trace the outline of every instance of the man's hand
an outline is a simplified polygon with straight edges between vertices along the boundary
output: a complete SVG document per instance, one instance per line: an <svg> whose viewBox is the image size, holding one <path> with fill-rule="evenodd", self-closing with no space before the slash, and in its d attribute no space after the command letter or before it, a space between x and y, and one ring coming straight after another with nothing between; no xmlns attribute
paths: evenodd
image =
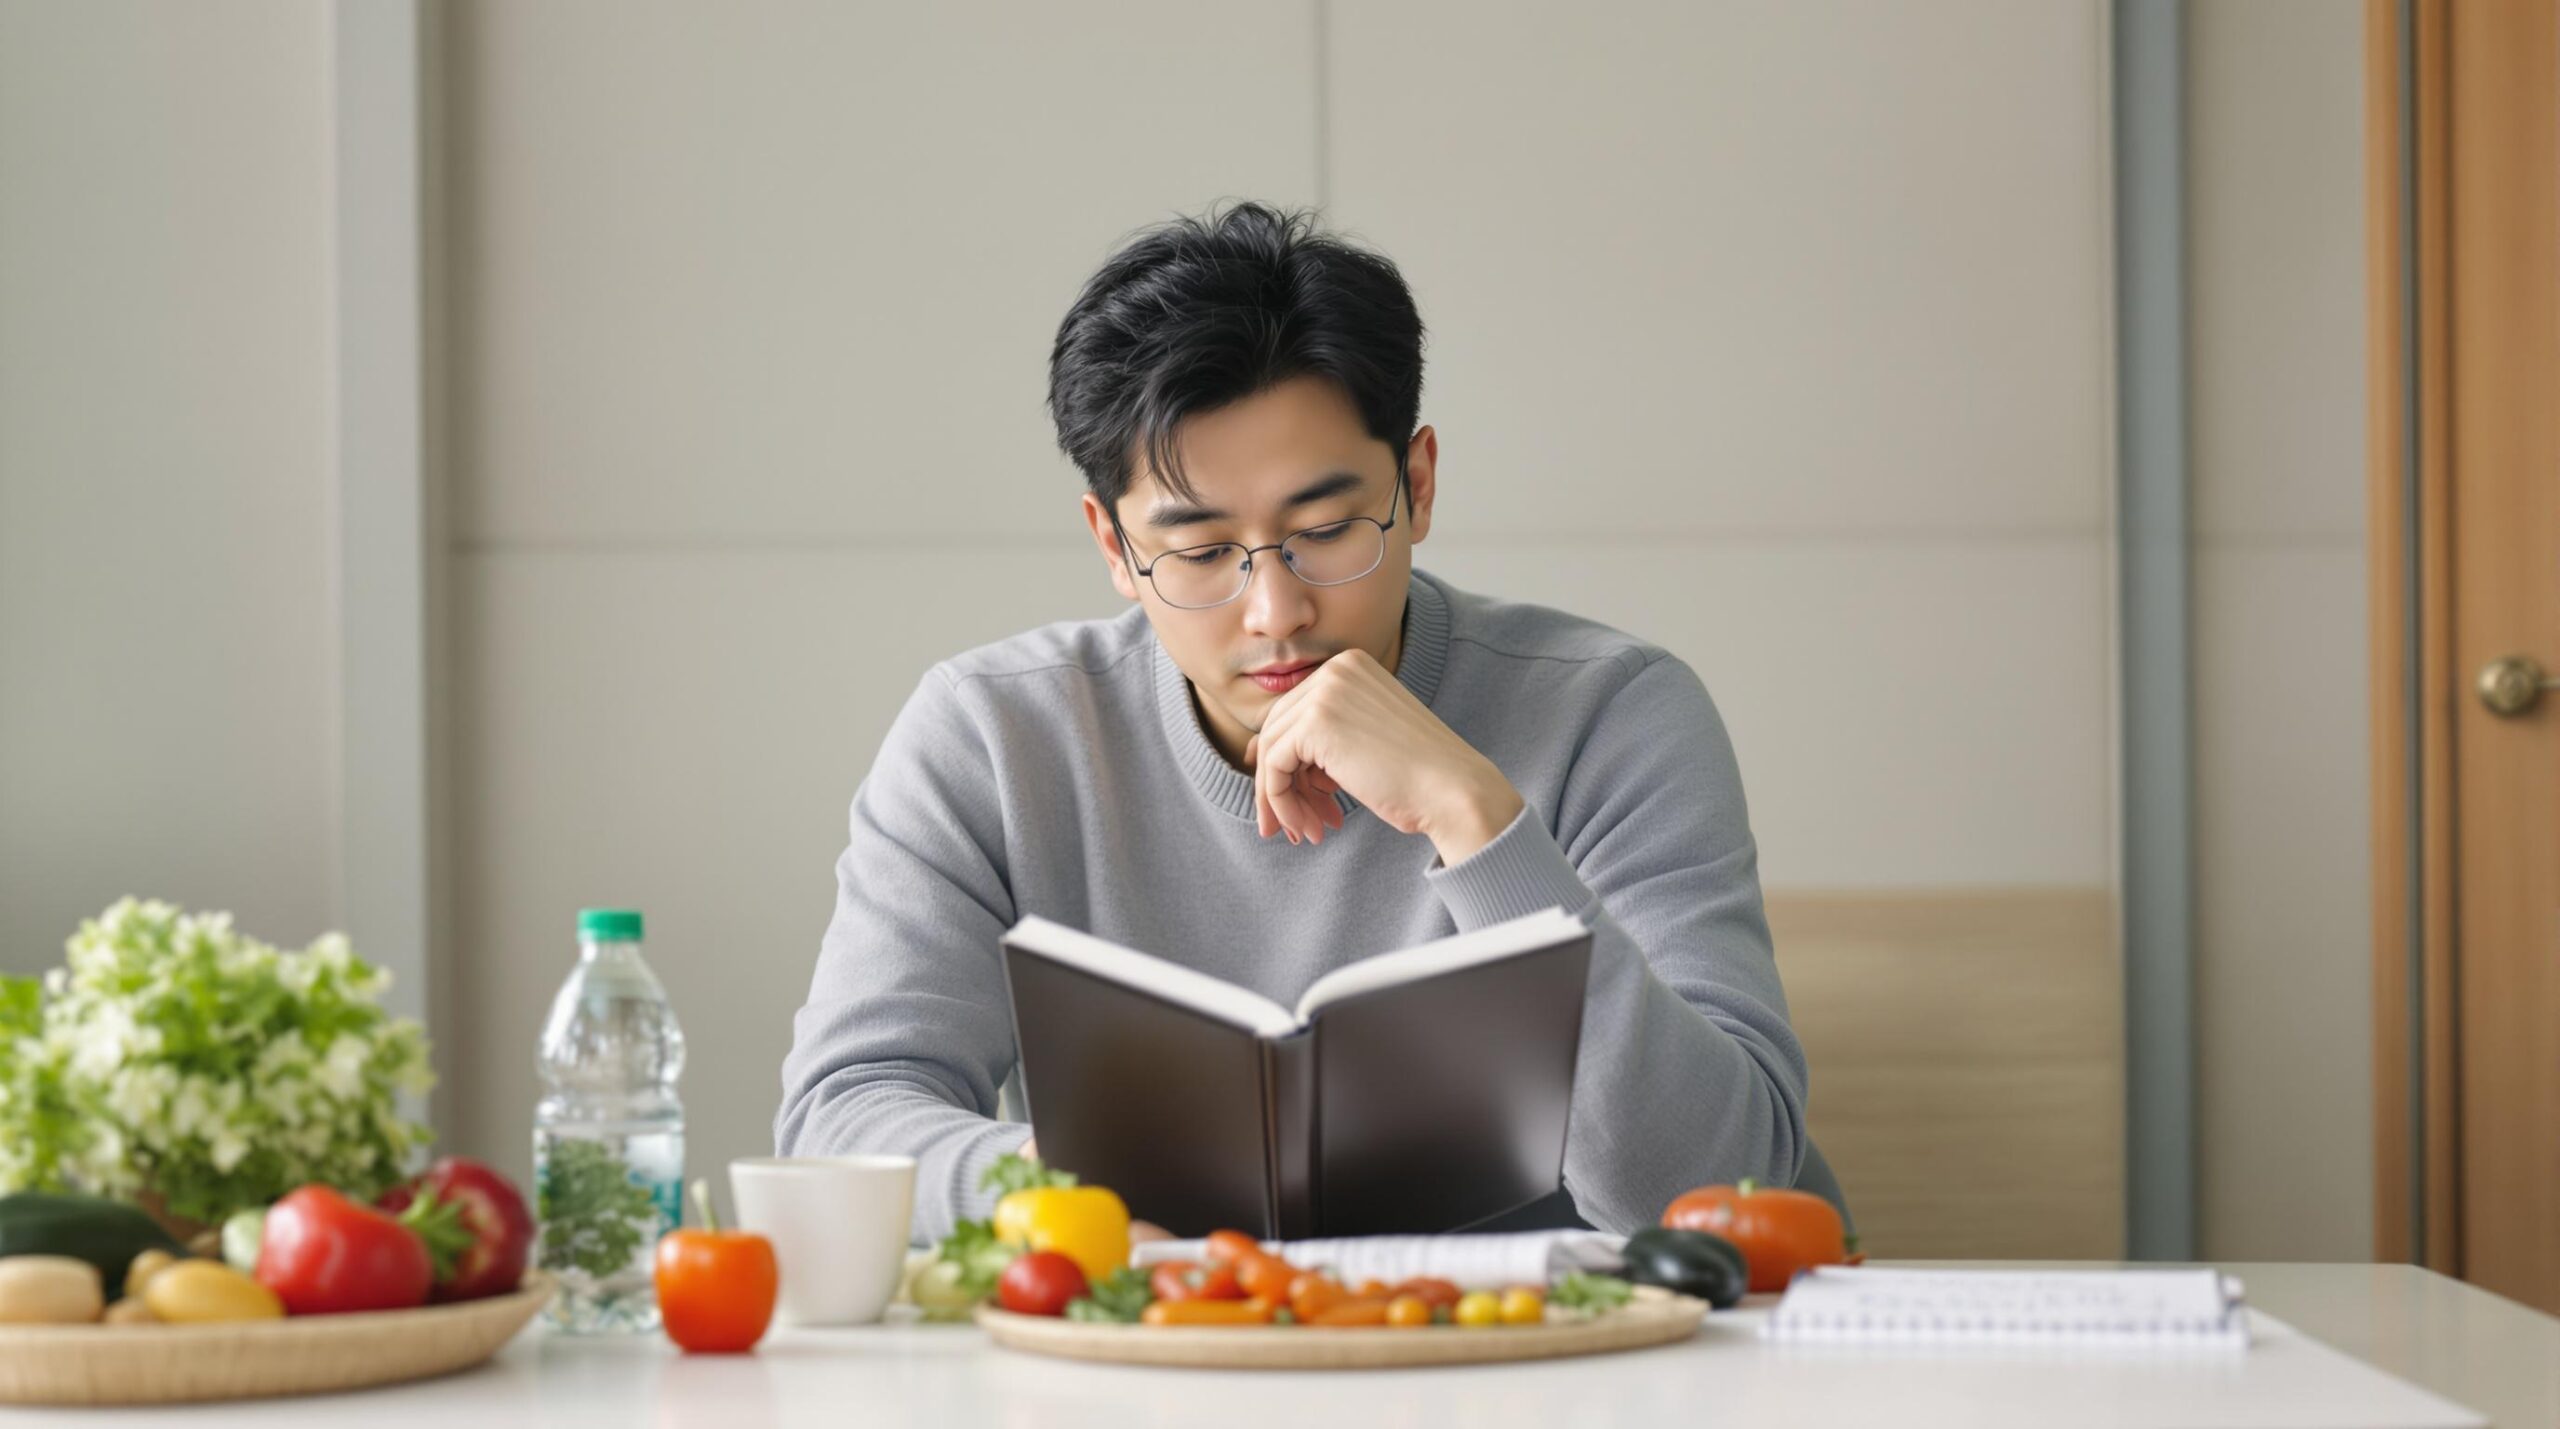
<svg viewBox="0 0 2560 1429"><path fill-rule="evenodd" d="M1317 842L1344 823L1333 793L1346 791L1398 831L1430 837L1446 865L1455 865L1490 842L1519 814L1524 802L1498 768L1450 729L1369 653L1355 647L1325 661L1306 680L1277 699L1246 752L1253 769L1260 832Z"/></svg>

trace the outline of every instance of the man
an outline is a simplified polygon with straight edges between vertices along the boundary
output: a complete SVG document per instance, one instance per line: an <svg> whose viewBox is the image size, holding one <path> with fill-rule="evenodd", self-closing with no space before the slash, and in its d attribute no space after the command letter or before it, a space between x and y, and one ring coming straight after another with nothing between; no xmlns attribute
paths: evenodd
<svg viewBox="0 0 2560 1429"><path fill-rule="evenodd" d="M1566 613L1469 594L1412 567L1438 497L1436 432L1418 427L1423 324L1393 263L1316 231L1308 217L1250 204L1143 232L1098 270L1062 321L1051 359L1050 404L1061 447L1086 478L1083 517L1114 587L1136 607L1111 620L1058 623L949 659L926 673L854 796L835 909L788 1057L775 1139L782 1154L900 1152L919 1159L915 1232L930 1240L991 1209L983 1170L1026 1142L1019 1083L998 937L1031 913L1175 959L1288 1004L1321 973L1364 957L1559 904L1595 927L1584 1023L1560 1197L1545 1222L1634 1230L1689 1187L1747 1176L1790 1185L1807 1166L1806 1069L1775 971L1736 761L1720 717L1691 669L1661 648Z"/></svg>

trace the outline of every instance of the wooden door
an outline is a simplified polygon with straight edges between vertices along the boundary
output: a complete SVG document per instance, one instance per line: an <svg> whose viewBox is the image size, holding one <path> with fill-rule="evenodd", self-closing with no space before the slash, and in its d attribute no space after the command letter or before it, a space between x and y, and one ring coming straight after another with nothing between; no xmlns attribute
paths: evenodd
<svg viewBox="0 0 2560 1429"><path fill-rule="evenodd" d="M2377 1253L2419 1261L2549 1311L2560 1312L2560 696L2537 689L2560 664L2560 4L2552 0L2373 0L2369 7L2373 393L2373 550L2376 793Z"/></svg>

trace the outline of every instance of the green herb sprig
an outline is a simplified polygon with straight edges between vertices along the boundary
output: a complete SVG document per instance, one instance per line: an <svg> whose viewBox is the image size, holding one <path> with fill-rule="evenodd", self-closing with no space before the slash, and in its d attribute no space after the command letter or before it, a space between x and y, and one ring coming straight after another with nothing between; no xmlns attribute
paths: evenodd
<svg viewBox="0 0 2560 1429"><path fill-rule="evenodd" d="M1088 1295L1069 1301L1065 1313L1072 1320L1095 1323L1135 1323L1153 1297L1148 1272L1133 1266L1123 1266L1089 1287Z"/></svg>
<svg viewBox="0 0 2560 1429"><path fill-rule="evenodd" d="M626 1162L600 1141L565 1139L552 1144L537 1177L537 1218L540 1224L538 1263L548 1270L576 1270L599 1279L622 1270L657 1230L658 1205L648 1188L632 1180Z"/></svg>
<svg viewBox="0 0 2560 1429"><path fill-rule="evenodd" d="M1633 1287L1630 1282L1617 1277L1578 1271L1566 1274L1551 1287L1547 1297L1548 1304L1586 1316L1597 1314L1629 1304L1633 1297Z"/></svg>

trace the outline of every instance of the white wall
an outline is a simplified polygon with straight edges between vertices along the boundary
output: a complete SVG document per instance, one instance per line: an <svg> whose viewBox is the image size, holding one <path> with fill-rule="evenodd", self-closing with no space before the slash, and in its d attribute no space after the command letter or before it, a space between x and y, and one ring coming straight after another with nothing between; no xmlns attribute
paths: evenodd
<svg viewBox="0 0 2560 1429"><path fill-rule="evenodd" d="M897 702L931 659L1044 619L1109 612L1040 403L1047 340L1076 283L1130 227L1228 195L1312 204L1403 263L1434 330L1424 416L1440 428L1447 499L1424 563L1462 582L1576 608L1670 643L1706 673L1739 741L1773 892L2112 888L2103 10L2093 4L1627 7L1571 19L1523 5L1309 4L1127 5L981 19L827 6L455 6L434 110L449 170L446 288L453 734L443 1113L456 1146L520 1162L535 1026L583 903L638 902L696 1038L691 1093L703 1163L762 1144L779 1052L823 921L846 802ZM330 569L326 13L313 2L211 7L0 0L0 967L48 966L76 920L127 890L235 909L253 932L296 943L336 921L335 587ZM2368 1245L2357 10L2210 0L2189 11L2205 1252L2360 1257ZM944 557L997 552L1014 560L1002 587L922 600Z"/></svg>
<svg viewBox="0 0 2560 1429"><path fill-rule="evenodd" d="M245 931L297 947L335 922L337 684L328 469L326 17L316 3L190 5L0 0L0 968L26 973L57 964L76 923L127 892L234 911Z"/></svg>
<svg viewBox="0 0 2560 1429"><path fill-rule="evenodd" d="M2201 1254L2232 1258L2354 1260L2372 1255L2372 1145L2365 488L2362 7L2319 0L2218 0L2188 7L2188 165L2195 660L2197 963Z"/></svg>
<svg viewBox="0 0 2560 1429"><path fill-rule="evenodd" d="M1156 4L917 7L460 4L448 35L455 737L449 936L461 1022L486 1050L453 1068L453 1134L467 1149L520 1160L534 1091L530 1049L581 903L638 903L699 1059L685 1081L700 1165L765 1146L782 1053L826 917L847 802L893 712L931 660L1042 621L1114 610L1041 406L1049 341L1078 284L1129 229L1230 196L1312 204L1404 266L1432 331L1423 415L1441 435L1443 504L1422 564L1462 583L1577 609L1664 642L1698 665L1734 728L1773 890L2112 889L2108 179L2102 7L2094 3L1632 5L1577 13L1524 3ZM1005 563L992 589L937 586L958 559Z"/></svg>

